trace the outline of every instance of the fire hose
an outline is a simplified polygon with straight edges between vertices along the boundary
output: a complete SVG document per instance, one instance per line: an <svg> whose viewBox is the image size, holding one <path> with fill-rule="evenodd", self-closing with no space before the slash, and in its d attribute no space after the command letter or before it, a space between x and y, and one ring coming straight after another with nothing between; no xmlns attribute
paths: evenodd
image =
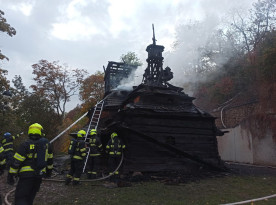
<svg viewBox="0 0 276 205"><path fill-rule="evenodd" d="M85 180L79 180L82 182L89 182L100 181L108 178L115 174L115 172L117 172L121 166L124 158L123 152L121 158L121 159L119 164L115 170L113 172L106 176L100 178ZM48 179L47 179L43 179L43 181L52 181L61 182L65 182L65 180Z"/></svg>
<svg viewBox="0 0 276 205"><path fill-rule="evenodd" d="M119 165L117 167L113 172L106 176L104 176L100 178L93 179L87 180L79 180L82 182L91 182L100 181L108 178L115 174L115 172L117 172L121 166L124 158L123 152L121 158ZM13 189L8 192L5 196L5 201L6 205L12 205L8 200L8 196L16 190L15 186ZM65 182L65 180L51 179L43 179L43 181L60 182Z"/></svg>

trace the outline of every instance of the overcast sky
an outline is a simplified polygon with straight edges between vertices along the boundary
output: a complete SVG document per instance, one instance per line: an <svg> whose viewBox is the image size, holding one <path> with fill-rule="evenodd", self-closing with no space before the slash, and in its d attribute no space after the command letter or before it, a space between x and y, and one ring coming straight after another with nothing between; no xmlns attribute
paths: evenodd
<svg viewBox="0 0 276 205"><path fill-rule="evenodd" d="M135 0L0 0L0 10L6 12L4 16L9 24L16 29L17 34L12 37L0 32L0 50L11 60L2 62L2 67L9 71L8 78L10 80L16 75L20 75L26 87L29 87L33 78L31 65L36 63L42 59L53 61L59 60L61 64L66 63L71 68L75 68L86 69L91 75L97 71L103 71L102 67L107 65L108 61L119 61L121 55L125 54L129 51L135 52L144 64L142 69L146 69L146 60L147 54L145 50L147 45L152 43L152 24L154 22L157 44L165 46L165 51L170 51L175 38L176 29L182 24L191 20L198 20L202 21L210 16L220 18L230 10L235 7L249 8L255 0ZM68 107L67 111L75 107L76 102L74 99ZM173 72L174 70L173 65L169 65ZM166 59L164 61L166 65Z"/></svg>

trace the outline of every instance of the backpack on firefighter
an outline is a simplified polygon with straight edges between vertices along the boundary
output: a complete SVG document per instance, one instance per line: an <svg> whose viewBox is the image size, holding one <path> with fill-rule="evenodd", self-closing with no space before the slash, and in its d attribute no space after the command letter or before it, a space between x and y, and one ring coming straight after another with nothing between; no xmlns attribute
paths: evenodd
<svg viewBox="0 0 276 205"><path fill-rule="evenodd" d="M35 158L34 156L33 159L32 168L34 169L36 173L40 174L41 170L47 167L47 163L48 147L48 140L45 138L41 138L35 141L34 140L34 144L30 144L30 148L33 154L33 157L36 153L37 157ZM34 149L31 149L33 145L34 145Z"/></svg>

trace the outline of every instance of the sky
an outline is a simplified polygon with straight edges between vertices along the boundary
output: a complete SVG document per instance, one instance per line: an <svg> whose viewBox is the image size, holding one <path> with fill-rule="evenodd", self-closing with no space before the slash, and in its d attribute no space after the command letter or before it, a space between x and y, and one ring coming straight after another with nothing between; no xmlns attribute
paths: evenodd
<svg viewBox="0 0 276 205"><path fill-rule="evenodd" d="M181 75L178 75L178 71L181 66L181 59L179 60L179 53L183 54L184 50L174 51L173 47L179 27L189 21L199 21L206 22L203 33L200 39L204 40L210 30L216 27L219 23L230 10L236 8L243 8L247 10L255 0L140 0L0 0L0 10L6 12L4 16L9 24L16 29L16 35L11 37L4 33L0 32L0 49L10 60L1 62L1 66L8 71L7 79L12 80L15 75L20 75L25 86L29 87L33 82L32 65L43 59L50 62L58 61L62 64L67 64L70 69L78 68L87 70L90 75L98 71L103 71L103 66L107 65L108 61L119 61L121 55L130 51L135 52L143 64L137 73L137 79L133 82L137 84L141 83L141 77L146 66L147 54L145 50L147 46L152 43L152 24L154 24L157 44L165 46L165 54L164 65L171 67L172 71L178 76L177 80L181 80ZM67 106L66 111L73 109L79 102L76 95ZM192 33L186 40L190 47L196 46ZM187 56L193 54L186 50Z"/></svg>

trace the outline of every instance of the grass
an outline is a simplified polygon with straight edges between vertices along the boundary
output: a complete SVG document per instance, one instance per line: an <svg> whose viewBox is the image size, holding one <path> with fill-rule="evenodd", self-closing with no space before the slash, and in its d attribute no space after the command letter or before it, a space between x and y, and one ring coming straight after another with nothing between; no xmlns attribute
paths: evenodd
<svg viewBox="0 0 276 205"><path fill-rule="evenodd" d="M49 204L54 205L88 204L105 205L120 205L124 204L131 205L201 205L214 205L242 201L262 197L274 194L276 194L276 176L240 176L232 175L223 177L204 179L200 181L176 185L166 185L163 183L157 181L139 182L132 183L132 186L128 187L114 188L107 188L103 186L104 182L84 182L79 186L66 186L61 183L55 182L43 182L41 189L35 200L35 205ZM254 202L254 204L261 205L276 205L276 197L268 200L258 202Z"/></svg>

